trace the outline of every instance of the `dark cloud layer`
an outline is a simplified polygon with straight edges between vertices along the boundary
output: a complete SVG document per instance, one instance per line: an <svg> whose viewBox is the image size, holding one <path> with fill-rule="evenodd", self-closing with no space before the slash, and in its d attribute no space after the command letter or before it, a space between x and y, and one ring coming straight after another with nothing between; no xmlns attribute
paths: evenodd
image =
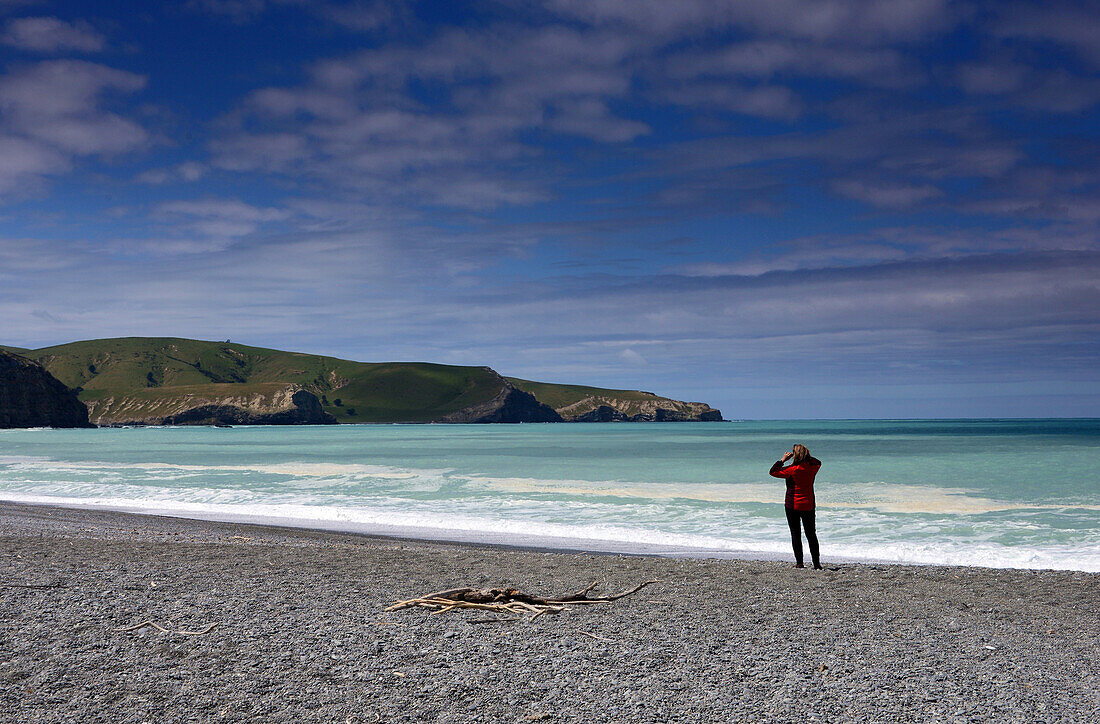
<svg viewBox="0 0 1100 724"><path fill-rule="evenodd" d="M108 335L165 334L236 339L368 359L413 358L493 365L524 376L651 388L722 404L733 416L773 415L769 399L792 395L792 378L813 394L791 416L958 414L1097 414L1100 287L1099 45L1095 3L948 3L937 0L777 0L772 2L560 0L441 6L426 3L194 0L172 11L172 22L193 24L195 73L221 35L231 50L272 32L298 40L271 56L243 57L227 92L190 96L194 109L171 94L176 79L138 19L104 9L82 16L60 5L4 5L0 25L0 297L7 343L30 345Z"/></svg>

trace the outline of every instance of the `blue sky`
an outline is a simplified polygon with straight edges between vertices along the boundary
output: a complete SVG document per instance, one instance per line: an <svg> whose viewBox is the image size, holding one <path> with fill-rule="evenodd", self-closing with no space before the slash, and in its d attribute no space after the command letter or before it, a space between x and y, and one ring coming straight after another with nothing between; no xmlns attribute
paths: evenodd
<svg viewBox="0 0 1100 724"><path fill-rule="evenodd" d="M0 0L0 339L25 347L111 336L177 336L234 341L359 359L481 364L530 379L635 388L712 403L731 418L1100 415L1100 11L1098 3L941 2L937 0L771 0L767 2L562 0L413 3L262 0L90 3Z"/></svg>

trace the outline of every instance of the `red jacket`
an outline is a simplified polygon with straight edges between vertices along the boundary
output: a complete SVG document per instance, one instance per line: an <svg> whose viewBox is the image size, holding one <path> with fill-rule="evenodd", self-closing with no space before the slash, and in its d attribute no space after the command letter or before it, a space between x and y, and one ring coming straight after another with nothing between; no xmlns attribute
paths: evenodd
<svg viewBox="0 0 1100 724"><path fill-rule="evenodd" d="M797 465L790 465L784 469L782 461L778 461L774 464L769 472L774 477L786 480L786 488L785 507L798 511L811 511L815 509L815 501L813 487L816 475L821 466L821 462L815 458L810 457Z"/></svg>

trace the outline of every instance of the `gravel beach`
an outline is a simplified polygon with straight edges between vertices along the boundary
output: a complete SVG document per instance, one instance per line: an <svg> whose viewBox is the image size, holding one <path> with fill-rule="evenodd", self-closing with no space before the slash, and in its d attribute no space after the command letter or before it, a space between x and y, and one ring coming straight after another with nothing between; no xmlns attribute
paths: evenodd
<svg viewBox="0 0 1100 724"><path fill-rule="evenodd" d="M826 571L796 570L790 563L600 555L411 541L269 527L0 503L0 720L27 722L297 722L852 721L1098 721L1100 713L1100 573L848 564ZM617 592L650 578L661 581L614 603L578 607L531 622L479 623L481 612L382 611L391 602L452 586L513 586L536 594L563 594L600 580L602 593ZM116 631L150 619L171 630Z"/></svg>

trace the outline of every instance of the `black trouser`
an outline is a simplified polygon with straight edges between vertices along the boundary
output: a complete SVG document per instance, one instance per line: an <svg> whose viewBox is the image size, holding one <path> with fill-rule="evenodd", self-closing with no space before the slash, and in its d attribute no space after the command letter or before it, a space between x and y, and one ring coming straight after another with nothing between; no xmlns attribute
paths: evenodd
<svg viewBox="0 0 1100 724"><path fill-rule="evenodd" d="M791 535L792 545L796 560L799 565L803 565L803 551L800 528L804 526L814 567L820 567L820 557L818 540L816 534L815 511L797 511L791 508L785 508L786 516Z"/></svg>

